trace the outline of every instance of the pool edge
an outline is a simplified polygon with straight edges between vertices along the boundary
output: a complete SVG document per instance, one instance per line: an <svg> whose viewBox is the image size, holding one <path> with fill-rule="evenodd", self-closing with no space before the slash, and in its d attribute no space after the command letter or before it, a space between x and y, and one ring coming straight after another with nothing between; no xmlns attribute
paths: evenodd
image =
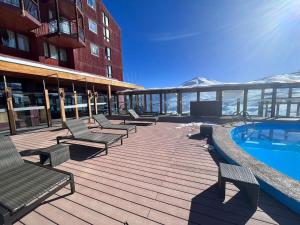
<svg viewBox="0 0 300 225"><path fill-rule="evenodd" d="M229 126L230 127L220 126L213 126L213 130L212 139L214 145L218 153L228 162L232 164L240 165L245 166L250 168L258 180L260 184L262 190L266 192L281 203L285 205L293 211L300 215L300 183L294 180L264 164L254 158L244 151L232 140L231 135L231 130L235 127Z"/></svg>

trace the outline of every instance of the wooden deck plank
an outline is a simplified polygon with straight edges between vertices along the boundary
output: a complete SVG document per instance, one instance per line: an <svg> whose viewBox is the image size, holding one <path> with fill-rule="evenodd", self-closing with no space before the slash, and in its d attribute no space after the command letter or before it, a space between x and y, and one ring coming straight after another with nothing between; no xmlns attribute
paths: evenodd
<svg viewBox="0 0 300 225"><path fill-rule="evenodd" d="M54 200L41 206L18 222L20 224L101 224L99 225L121 224L127 221L129 225L136 224L190 224L198 224L211 225L216 224L233 225L246 224L250 225L263 224L286 224L293 225L299 224L300 217L262 192L258 209L255 213L251 212L244 196L238 193L238 188L229 184L225 203L220 202L215 184L217 180L217 167L215 156L213 152L208 151L205 140L188 139L189 128L176 129L179 124L169 123L159 123L155 126L142 126L138 128L138 132L130 134L129 138L125 138L123 147L118 144L109 149L109 154L87 159L89 155L95 152L95 147L101 149L102 145L73 141L69 141L72 159L57 168L72 172L75 176L76 188L77 192L73 195ZM48 147L56 143L55 136L66 135L67 131L53 128L27 132L12 137L19 151L29 154L31 150ZM38 161L38 156L27 156L29 160ZM56 197L68 192L68 187L60 192ZM99 132L99 129L93 129L93 132Z"/></svg>

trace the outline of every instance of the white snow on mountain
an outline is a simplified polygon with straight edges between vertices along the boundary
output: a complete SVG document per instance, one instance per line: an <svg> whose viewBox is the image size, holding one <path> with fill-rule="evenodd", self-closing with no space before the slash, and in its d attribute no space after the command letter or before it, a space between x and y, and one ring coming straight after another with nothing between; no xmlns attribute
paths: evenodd
<svg viewBox="0 0 300 225"><path fill-rule="evenodd" d="M219 85L224 83L215 80L211 80L204 77L196 77L192 79L188 81L187 81L180 85L182 87L191 87L202 86L206 86Z"/></svg>

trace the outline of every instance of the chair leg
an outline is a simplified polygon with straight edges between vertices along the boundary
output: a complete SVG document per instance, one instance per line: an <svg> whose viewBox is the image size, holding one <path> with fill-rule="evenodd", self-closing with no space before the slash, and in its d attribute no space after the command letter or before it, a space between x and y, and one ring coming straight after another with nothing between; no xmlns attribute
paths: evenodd
<svg viewBox="0 0 300 225"><path fill-rule="evenodd" d="M129 136L129 130L127 130L127 139Z"/></svg>
<svg viewBox="0 0 300 225"><path fill-rule="evenodd" d="M60 144L60 138L59 137L55 138L57 139L57 144Z"/></svg>
<svg viewBox="0 0 300 225"><path fill-rule="evenodd" d="M75 192L75 186L74 177L72 174L71 179L70 186L71 190L71 194L74 194Z"/></svg>
<svg viewBox="0 0 300 225"><path fill-rule="evenodd" d="M219 194L222 201L222 203L225 199L225 198L226 182L221 178L220 171L219 172L218 176L218 180Z"/></svg>
<svg viewBox="0 0 300 225"><path fill-rule="evenodd" d="M135 133L137 133L137 126L135 126Z"/></svg>
<svg viewBox="0 0 300 225"><path fill-rule="evenodd" d="M121 138L121 145L123 145L123 138Z"/></svg>
<svg viewBox="0 0 300 225"><path fill-rule="evenodd" d="M108 145L106 143L105 146L106 156L108 153Z"/></svg>

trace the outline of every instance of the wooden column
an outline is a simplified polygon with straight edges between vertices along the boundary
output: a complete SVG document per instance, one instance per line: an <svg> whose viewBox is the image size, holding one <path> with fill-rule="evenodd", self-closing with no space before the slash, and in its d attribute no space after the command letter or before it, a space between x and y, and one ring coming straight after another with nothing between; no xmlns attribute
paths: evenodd
<svg viewBox="0 0 300 225"><path fill-rule="evenodd" d="M111 104L112 97L111 92L111 87L109 84L107 87L107 94L108 108L108 113L110 117L112 115ZM130 94L130 105L132 105L132 98Z"/></svg>
<svg viewBox="0 0 300 225"><path fill-rule="evenodd" d="M91 90L87 90L86 92L87 96L87 105L88 109L89 123L90 123L92 119L92 114L93 116L92 111L91 104L92 92Z"/></svg>
<svg viewBox="0 0 300 225"><path fill-rule="evenodd" d="M98 107L97 102L98 104L97 100L98 102L98 93L96 92L93 93L94 97L94 111L97 116L98 112Z"/></svg>
<svg viewBox="0 0 300 225"><path fill-rule="evenodd" d="M66 124L65 126L66 120L65 106L64 102L65 104L65 93L63 88L59 88L58 91L59 96L60 100L60 112L61 118L62 128L66 128Z"/></svg>
<svg viewBox="0 0 300 225"><path fill-rule="evenodd" d="M273 88L272 96L271 109L271 117L275 117L276 102L277 89L275 88Z"/></svg>
<svg viewBox="0 0 300 225"><path fill-rule="evenodd" d="M75 114L75 118L78 119L79 119L79 115L78 104L78 98L77 93L74 89L73 92L74 103L75 109L74 107Z"/></svg>
<svg viewBox="0 0 300 225"><path fill-rule="evenodd" d="M45 108L47 120L47 124L49 128L50 127L52 126L51 111L50 105L49 94L47 89L44 89L43 93L44 93Z"/></svg>
<svg viewBox="0 0 300 225"><path fill-rule="evenodd" d="M243 115L245 118L247 113L248 99L248 89L245 89L244 91L243 106Z"/></svg>
<svg viewBox="0 0 300 225"><path fill-rule="evenodd" d="M178 91L180 92L177 92L177 114L182 115L182 92Z"/></svg>
<svg viewBox="0 0 300 225"><path fill-rule="evenodd" d="M5 88L6 103L7 109L8 118L10 129L11 136L16 134L16 120L13 105L13 101L12 92L11 88Z"/></svg>

